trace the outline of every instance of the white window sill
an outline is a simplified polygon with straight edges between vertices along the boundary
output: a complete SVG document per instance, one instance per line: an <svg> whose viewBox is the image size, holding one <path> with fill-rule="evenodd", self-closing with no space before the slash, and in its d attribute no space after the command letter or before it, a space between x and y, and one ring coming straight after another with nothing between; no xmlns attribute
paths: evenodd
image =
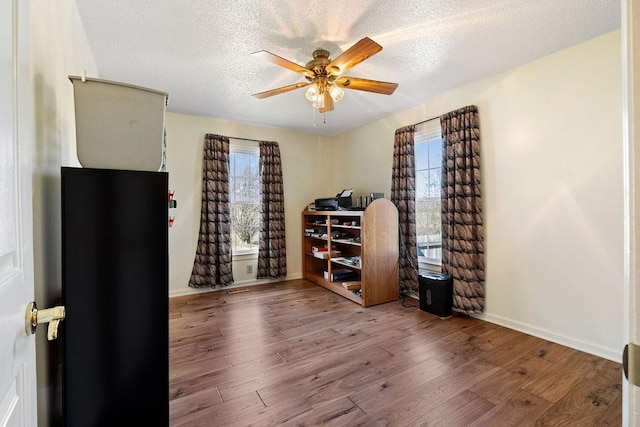
<svg viewBox="0 0 640 427"><path fill-rule="evenodd" d="M419 257L418 262L419 271L421 272L426 271L441 272L442 270L441 266L441 262L430 260L425 259L427 258Z"/></svg>
<svg viewBox="0 0 640 427"><path fill-rule="evenodd" d="M257 250L255 251L250 251L234 252L232 255L232 259L238 261L251 260L256 259L258 258L258 254Z"/></svg>
<svg viewBox="0 0 640 427"><path fill-rule="evenodd" d="M441 266L441 260L427 259L429 258L420 257L419 255L418 260L419 264L428 264L434 266Z"/></svg>

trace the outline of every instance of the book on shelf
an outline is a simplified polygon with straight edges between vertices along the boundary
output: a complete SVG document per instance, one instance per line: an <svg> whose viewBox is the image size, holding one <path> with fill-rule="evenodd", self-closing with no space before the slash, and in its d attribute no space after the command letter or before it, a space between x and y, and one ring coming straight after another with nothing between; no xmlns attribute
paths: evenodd
<svg viewBox="0 0 640 427"><path fill-rule="evenodd" d="M352 278L354 273L350 270L346 269L338 269L336 270L332 270L331 274L328 273L328 271L324 271L324 276L325 280L336 281L343 281L343 280Z"/></svg>
<svg viewBox="0 0 640 427"><path fill-rule="evenodd" d="M352 291L361 289L361 281L346 281L342 283L342 285L345 289L350 290Z"/></svg>
<svg viewBox="0 0 640 427"><path fill-rule="evenodd" d="M330 276L330 280L333 281L341 281L347 279L349 279L353 277L354 273L352 270L346 269L336 269L331 272Z"/></svg>

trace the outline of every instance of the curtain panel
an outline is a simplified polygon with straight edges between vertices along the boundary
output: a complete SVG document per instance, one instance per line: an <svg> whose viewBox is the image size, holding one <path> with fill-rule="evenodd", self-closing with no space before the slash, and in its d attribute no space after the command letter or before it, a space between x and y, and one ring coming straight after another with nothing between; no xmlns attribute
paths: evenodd
<svg viewBox="0 0 640 427"><path fill-rule="evenodd" d="M287 277L286 261L285 218L282 168L279 146L277 142L259 141L261 188L261 218L259 244L257 279L273 279Z"/></svg>
<svg viewBox="0 0 640 427"><path fill-rule="evenodd" d="M484 279L484 259L483 226L480 175L480 137L478 111L476 106L469 106L444 114L441 119L443 146L442 183L442 272L453 276L453 310L467 314L483 312L485 292Z"/></svg>
<svg viewBox="0 0 640 427"><path fill-rule="evenodd" d="M400 248L399 271L399 286L400 292L411 292L418 293L418 263L416 237L415 192L415 170L414 143L415 125L411 125L396 130L395 135L392 176L391 201L397 206L399 217Z"/></svg>
<svg viewBox="0 0 640 427"><path fill-rule="evenodd" d="M204 141L201 214L197 248L189 286L196 288L223 286L233 283L231 243L231 222L229 198L229 138L224 136L207 134Z"/></svg>

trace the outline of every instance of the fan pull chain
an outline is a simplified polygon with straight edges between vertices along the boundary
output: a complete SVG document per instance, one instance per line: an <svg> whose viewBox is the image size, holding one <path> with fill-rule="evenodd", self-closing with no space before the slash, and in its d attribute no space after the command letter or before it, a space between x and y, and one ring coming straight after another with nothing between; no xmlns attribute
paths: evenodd
<svg viewBox="0 0 640 427"><path fill-rule="evenodd" d="M313 126L312 126L314 130L316 127L316 123L315 110L315 106L314 108L312 104L312 114L313 122Z"/></svg>
<svg viewBox="0 0 640 427"><path fill-rule="evenodd" d="M312 114L313 120L313 124L312 128L315 129L316 129L316 118L315 111L316 113L316 108L312 106L313 113ZM326 124L326 112L322 113L323 120L323 124Z"/></svg>

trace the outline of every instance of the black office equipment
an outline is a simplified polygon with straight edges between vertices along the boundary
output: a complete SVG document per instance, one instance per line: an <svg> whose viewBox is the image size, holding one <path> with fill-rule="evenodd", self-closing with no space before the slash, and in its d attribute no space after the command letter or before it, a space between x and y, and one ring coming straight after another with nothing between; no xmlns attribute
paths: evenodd
<svg viewBox="0 0 640 427"><path fill-rule="evenodd" d="M420 309L440 317L445 318L452 315L453 298L452 283L452 279L450 275L433 272L419 274L419 295Z"/></svg>
<svg viewBox="0 0 640 427"><path fill-rule="evenodd" d="M144 426L169 426L168 318L168 173L156 172L62 167L62 294L67 318L60 324L63 355L62 397L64 425L68 427L135 425Z"/></svg>
<svg viewBox="0 0 640 427"><path fill-rule="evenodd" d="M335 210L346 209L350 208L352 204L352 200L351 195L347 197L339 197L323 198L315 199L315 210Z"/></svg>

